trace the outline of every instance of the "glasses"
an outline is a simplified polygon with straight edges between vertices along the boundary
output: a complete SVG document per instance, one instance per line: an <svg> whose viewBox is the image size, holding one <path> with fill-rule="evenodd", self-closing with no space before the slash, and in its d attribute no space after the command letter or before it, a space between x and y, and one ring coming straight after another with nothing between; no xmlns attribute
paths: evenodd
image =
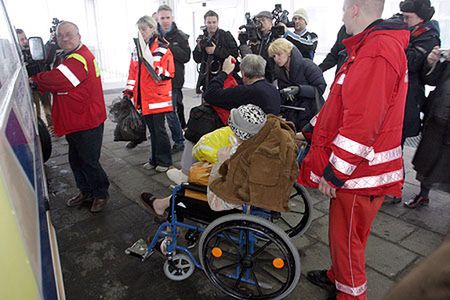
<svg viewBox="0 0 450 300"><path fill-rule="evenodd" d="M69 33L71 34L60 35L62 34L57 34L56 37L58 39L72 39L76 37L76 34L73 34Z"/></svg>

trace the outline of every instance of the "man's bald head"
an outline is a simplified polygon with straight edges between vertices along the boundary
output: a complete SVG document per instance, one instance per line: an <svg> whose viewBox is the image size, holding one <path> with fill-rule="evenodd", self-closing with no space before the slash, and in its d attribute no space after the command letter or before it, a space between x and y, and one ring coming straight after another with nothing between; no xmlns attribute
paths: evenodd
<svg viewBox="0 0 450 300"><path fill-rule="evenodd" d="M383 12L384 6L384 0L345 0L343 10L343 20L346 27L347 33L353 35L357 34L361 32L374 21L380 18Z"/></svg>
<svg viewBox="0 0 450 300"><path fill-rule="evenodd" d="M64 21L57 25L56 36L58 44L65 52L70 52L78 48L81 43L81 35L80 37L78 26L74 23L68 21Z"/></svg>

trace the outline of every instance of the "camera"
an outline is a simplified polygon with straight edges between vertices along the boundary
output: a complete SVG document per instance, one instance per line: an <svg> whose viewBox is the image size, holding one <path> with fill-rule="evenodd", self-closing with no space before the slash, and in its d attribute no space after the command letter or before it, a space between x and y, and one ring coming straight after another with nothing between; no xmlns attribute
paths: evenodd
<svg viewBox="0 0 450 300"><path fill-rule="evenodd" d="M201 49L212 46L213 45L213 41L212 36L209 36L205 26L201 26L200 29L203 30L203 34L199 35L196 41L199 45Z"/></svg>
<svg viewBox="0 0 450 300"><path fill-rule="evenodd" d="M63 21L61 21L57 18L53 18L52 21L50 29L49 29L51 36L50 42L56 44L56 32L57 26Z"/></svg>
<svg viewBox="0 0 450 300"><path fill-rule="evenodd" d="M248 11L245 15L246 20L246 24L239 27L239 31L245 29L245 31L240 33L239 36L239 41L244 44L244 41L248 40L253 43L258 41L260 39L260 35L259 30L261 27L262 23L255 18L251 18L251 16L249 12Z"/></svg>
<svg viewBox="0 0 450 300"><path fill-rule="evenodd" d="M288 27L294 27L294 24L291 20L290 22L288 17L289 13L287 10L283 10L281 4L275 4L275 7L272 13L273 20L275 20L274 25L275 26L276 26L280 23L282 23L284 24Z"/></svg>
<svg viewBox="0 0 450 300"><path fill-rule="evenodd" d="M439 54L439 61L442 63L449 59L450 55L450 51L448 48L447 50L443 49L439 49L440 53Z"/></svg>

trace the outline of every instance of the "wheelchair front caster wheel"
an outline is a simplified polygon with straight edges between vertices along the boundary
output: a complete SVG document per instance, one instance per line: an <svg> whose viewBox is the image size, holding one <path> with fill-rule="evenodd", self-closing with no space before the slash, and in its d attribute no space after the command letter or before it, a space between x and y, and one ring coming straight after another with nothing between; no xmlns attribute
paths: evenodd
<svg viewBox="0 0 450 300"><path fill-rule="evenodd" d="M181 281L191 276L195 269L195 265L189 256L185 254L181 253L180 254L176 254L167 260L165 261L163 269L165 276L174 281Z"/></svg>

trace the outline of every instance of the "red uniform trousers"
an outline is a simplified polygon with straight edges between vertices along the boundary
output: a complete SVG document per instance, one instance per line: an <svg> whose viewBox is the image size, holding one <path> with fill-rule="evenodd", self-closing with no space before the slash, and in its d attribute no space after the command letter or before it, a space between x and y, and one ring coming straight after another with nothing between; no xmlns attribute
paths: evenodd
<svg viewBox="0 0 450 300"><path fill-rule="evenodd" d="M329 219L329 234L330 250L332 265L327 274L330 280L335 283L338 293L337 300L344 300L351 299L366 300L367 281L365 269L365 250L368 237L370 233L371 226L384 199L384 196L363 196L341 191L337 191L336 198L330 200Z"/></svg>

